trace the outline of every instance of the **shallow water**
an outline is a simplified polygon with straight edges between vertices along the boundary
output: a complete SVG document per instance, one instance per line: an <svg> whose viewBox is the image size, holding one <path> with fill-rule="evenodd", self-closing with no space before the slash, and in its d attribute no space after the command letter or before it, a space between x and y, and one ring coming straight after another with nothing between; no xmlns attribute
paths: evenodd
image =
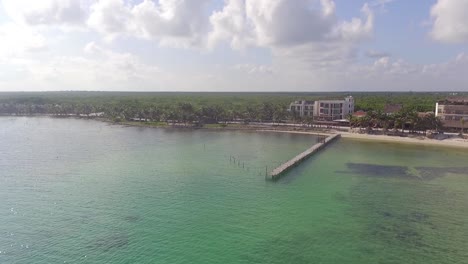
<svg viewBox="0 0 468 264"><path fill-rule="evenodd" d="M66 119L1 117L0 123L0 263L351 263L468 263L468 173L462 169L467 167L468 153L464 150L382 143L371 143L341 139L276 182L265 181L265 169L270 170L316 142L312 136L269 133L194 131L124 127L93 121Z"/></svg>

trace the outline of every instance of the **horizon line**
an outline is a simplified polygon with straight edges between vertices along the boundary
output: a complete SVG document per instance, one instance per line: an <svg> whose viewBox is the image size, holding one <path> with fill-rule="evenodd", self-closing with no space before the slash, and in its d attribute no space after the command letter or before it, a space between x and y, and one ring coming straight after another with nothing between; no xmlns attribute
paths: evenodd
<svg viewBox="0 0 468 264"><path fill-rule="evenodd" d="M57 93L72 92L107 93L384 93L388 92L393 93L468 93L468 90L462 91L463 90L443 91L409 91L387 90L383 91L375 90L364 91L354 90L330 91L134 91L124 90L126 91L118 90L109 91L97 90L60 90L56 91L52 90L36 91L21 90L23 91L0 91L0 93Z"/></svg>

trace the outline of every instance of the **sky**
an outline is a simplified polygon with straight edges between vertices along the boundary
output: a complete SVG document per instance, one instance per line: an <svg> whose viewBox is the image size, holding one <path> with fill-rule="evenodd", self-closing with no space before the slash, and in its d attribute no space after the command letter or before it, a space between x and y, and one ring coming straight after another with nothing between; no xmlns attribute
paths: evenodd
<svg viewBox="0 0 468 264"><path fill-rule="evenodd" d="M0 91L59 91L64 90L113 91L375 91L468 91L468 4L467 0L268 0L0 0Z"/></svg>

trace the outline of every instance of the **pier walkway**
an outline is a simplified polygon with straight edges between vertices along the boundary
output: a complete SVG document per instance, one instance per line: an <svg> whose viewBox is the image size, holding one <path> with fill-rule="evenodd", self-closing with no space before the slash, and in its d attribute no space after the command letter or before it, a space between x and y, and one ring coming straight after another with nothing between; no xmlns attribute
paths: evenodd
<svg viewBox="0 0 468 264"><path fill-rule="evenodd" d="M288 170L297 165L304 160L317 152L330 143L341 136L340 134L334 134L324 139L324 141L320 143L315 144L315 145L296 156L292 159L281 165L272 171L269 175L269 179L274 180L278 179L288 171Z"/></svg>

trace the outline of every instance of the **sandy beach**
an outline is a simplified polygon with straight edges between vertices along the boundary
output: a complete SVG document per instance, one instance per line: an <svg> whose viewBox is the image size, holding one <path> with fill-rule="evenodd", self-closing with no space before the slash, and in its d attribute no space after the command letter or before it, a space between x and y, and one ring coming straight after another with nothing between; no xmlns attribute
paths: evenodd
<svg viewBox="0 0 468 264"><path fill-rule="evenodd" d="M389 142L407 144L411 144L428 145L446 147L468 148L468 140L460 138L456 138L454 137L441 140L425 138L425 137L416 138L412 137L402 137L394 136L376 135L360 134L345 132L341 132L342 138L350 138L359 140L374 141Z"/></svg>
<svg viewBox="0 0 468 264"><path fill-rule="evenodd" d="M456 137L453 137L441 140L434 139L430 139L425 137L404 137L394 136L378 135L362 134L346 132L338 131L330 131L330 133L316 132L310 131L301 131L279 130L258 130L256 131L263 132L291 133L298 134L305 134L327 136L331 134L337 133L341 134L342 138L347 138L365 141L371 141L390 142L400 144L413 144L445 147L468 148L468 140Z"/></svg>
<svg viewBox="0 0 468 264"><path fill-rule="evenodd" d="M251 131L260 132L290 133L293 134L307 134L312 135L327 136L338 133L341 134L342 138L346 138L365 141L373 141L388 142L400 144L413 144L433 146L447 147L464 148L468 149L468 139L464 139L453 135L445 139L432 139L422 136L416 137L412 136L402 137L398 136L378 135L354 133L331 129L324 131L315 131L293 130L298 127L290 127L287 129L275 127L275 129L270 129L274 127L267 125L258 126L240 125L233 127L229 126L225 127L207 128L209 127L199 128L182 127L188 129L203 129L224 131L233 130ZM126 122L119 125L153 127L155 127L144 123L133 123ZM178 128L180 127L166 126L166 128Z"/></svg>
<svg viewBox="0 0 468 264"><path fill-rule="evenodd" d="M205 127L201 128L189 127L165 126L157 126L141 122L127 122L117 123L104 119L94 119L99 121L103 121L115 125L139 127L177 129L201 129L225 131L233 130L237 130L257 132L272 132L279 133L302 134L325 136L338 133L341 134L341 138L346 138L365 141L373 141L388 142L400 144L413 144L433 146L448 147L463 148L468 149L468 139L463 139L453 135L448 138L439 140L440 139L432 139L421 136L417 137L411 136L406 137L382 135L363 134L357 133L345 132L340 130L328 129L325 131L315 131L293 130L299 127L288 127L289 129L275 127L275 129L270 129L274 127L267 125L257 125L253 126L249 125L241 125L222 127Z"/></svg>

